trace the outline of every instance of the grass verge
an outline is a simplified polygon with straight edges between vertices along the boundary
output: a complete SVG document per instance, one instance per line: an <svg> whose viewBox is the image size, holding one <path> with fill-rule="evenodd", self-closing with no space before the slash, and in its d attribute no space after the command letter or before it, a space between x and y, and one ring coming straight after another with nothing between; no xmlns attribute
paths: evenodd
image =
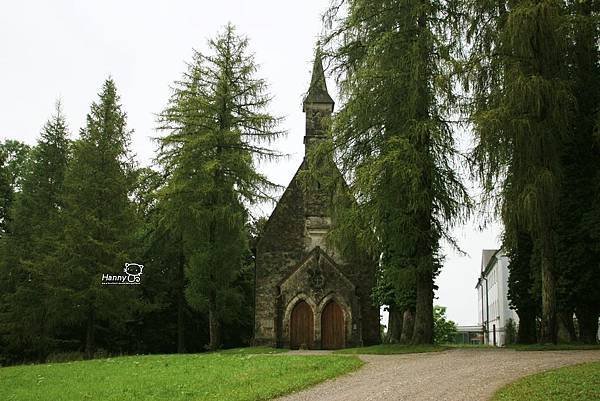
<svg viewBox="0 0 600 401"><path fill-rule="evenodd" d="M224 401L254 401L265 400L299 390L359 368L363 364L359 359L339 356L303 356L251 354L234 354L229 353L136 356L40 365L28 365L0 368L0 393L5 401L131 401L135 400L154 401L197 401L201 400Z"/></svg>
<svg viewBox="0 0 600 401"><path fill-rule="evenodd" d="M348 348L335 351L334 354L377 354L381 355L400 354L414 353L435 352L443 351L449 349L445 346L433 345L412 345L390 344L381 344L366 347Z"/></svg>
<svg viewBox="0 0 600 401"><path fill-rule="evenodd" d="M574 400L581 401L595 401L600 399L600 362L594 362L585 364L566 367L537 374L525 377L499 390L493 397L493 401L570 401Z"/></svg>

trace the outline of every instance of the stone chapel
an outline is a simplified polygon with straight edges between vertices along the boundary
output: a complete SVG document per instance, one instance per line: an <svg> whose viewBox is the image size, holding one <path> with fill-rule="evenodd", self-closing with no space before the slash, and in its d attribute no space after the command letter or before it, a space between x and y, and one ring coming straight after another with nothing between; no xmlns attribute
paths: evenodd
<svg viewBox="0 0 600 401"><path fill-rule="evenodd" d="M303 103L303 110L306 116L306 126L304 140L304 159L271 215L257 247L256 262L255 323L254 344L288 348L333 349L378 343L380 339L379 309L372 304L371 294L375 281L376 263L367 256L356 259L361 261L344 260L336 250L328 247L324 237L332 225L331 198L314 178L305 178L300 182L301 173L308 168L307 151L325 137L326 127L334 108L334 102L328 92L320 53L317 49L309 89ZM326 174L335 174L338 178L344 179L333 162L328 165Z"/></svg>

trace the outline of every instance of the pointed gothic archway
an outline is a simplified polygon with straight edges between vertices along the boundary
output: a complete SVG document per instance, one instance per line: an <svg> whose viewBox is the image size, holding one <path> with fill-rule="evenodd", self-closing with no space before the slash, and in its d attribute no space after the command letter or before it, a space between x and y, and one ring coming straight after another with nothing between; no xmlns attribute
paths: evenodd
<svg viewBox="0 0 600 401"><path fill-rule="evenodd" d="M312 309L308 303L303 300L297 303L292 310L290 322L290 349L306 348L310 349L313 348L314 318Z"/></svg>
<svg viewBox="0 0 600 401"><path fill-rule="evenodd" d="M345 317L342 308L336 302L332 300L324 308L321 315L321 335L322 349L339 349L345 347Z"/></svg>

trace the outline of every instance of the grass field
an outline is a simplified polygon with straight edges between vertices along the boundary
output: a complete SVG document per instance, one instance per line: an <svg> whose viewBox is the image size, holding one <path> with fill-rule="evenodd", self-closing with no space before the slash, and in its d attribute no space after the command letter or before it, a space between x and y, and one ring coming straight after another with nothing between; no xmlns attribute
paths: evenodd
<svg viewBox="0 0 600 401"><path fill-rule="evenodd" d="M190 401L209 400L213 401L264 400L298 390L359 368L363 363L354 357L326 355L318 356L264 355L274 350L265 348L256 350L260 354L253 354L254 350L243 350L204 354L138 356L38 365L28 365L0 368L0 393L2 401L147 401Z"/></svg>
<svg viewBox="0 0 600 401"><path fill-rule="evenodd" d="M494 396L493 401L570 401L574 400L581 401L595 401L600 400L600 362L590 363L562 368L541 373L526 377L515 382L499 390Z"/></svg>
<svg viewBox="0 0 600 401"><path fill-rule="evenodd" d="M336 354L378 354L380 355L397 354L418 353L443 351L449 348L445 346L431 345L412 345L390 344L380 344L380 345L352 348L348 348L335 351Z"/></svg>

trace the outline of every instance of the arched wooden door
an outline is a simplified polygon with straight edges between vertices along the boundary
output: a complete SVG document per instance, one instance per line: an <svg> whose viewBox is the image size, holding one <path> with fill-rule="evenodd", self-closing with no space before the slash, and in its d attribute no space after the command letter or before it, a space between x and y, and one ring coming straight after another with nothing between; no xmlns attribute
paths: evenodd
<svg viewBox="0 0 600 401"><path fill-rule="evenodd" d="M321 327L322 349L337 349L345 347L345 321L342 309L336 302L332 301L324 307L321 317Z"/></svg>
<svg viewBox="0 0 600 401"><path fill-rule="evenodd" d="M292 311L290 323L290 348L295 349L302 348L306 348L310 349L313 348L313 343L314 321L313 312L310 306L305 301L301 301L297 303Z"/></svg>

